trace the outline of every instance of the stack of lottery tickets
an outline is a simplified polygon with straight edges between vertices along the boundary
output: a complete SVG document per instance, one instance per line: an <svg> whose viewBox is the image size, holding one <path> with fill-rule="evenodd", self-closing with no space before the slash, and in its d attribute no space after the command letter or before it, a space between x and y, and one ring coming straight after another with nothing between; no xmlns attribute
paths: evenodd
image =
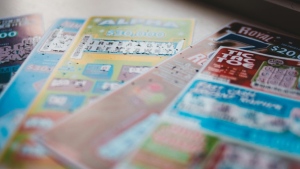
<svg viewBox="0 0 300 169"><path fill-rule="evenodd" d="M291 169L300 168L300 40L244 23L236 21L230 23L214 33L191 46L194 24L194 19L122 17L107 17L95 16L87 19L58 19L40 39L35 37L28 41L31 45L22 58L27 59L17 71L4 89L0 96L0 168L26 169L37 168L41 169L82 168L95 169L99 168L126 169L247 169ZM14 55L22 53L21 46L11 54L8 41L0 53L1 64L13 65L19 57ZM21 26L39 21L26 21L35 15L0 21L0 28ZM16 36L13 28L8 31L0 31L0 43L2 37ZM41 36L39 25L34 25L37 30L33 32ZM17 69L5 67L1 73Z"/></svg>

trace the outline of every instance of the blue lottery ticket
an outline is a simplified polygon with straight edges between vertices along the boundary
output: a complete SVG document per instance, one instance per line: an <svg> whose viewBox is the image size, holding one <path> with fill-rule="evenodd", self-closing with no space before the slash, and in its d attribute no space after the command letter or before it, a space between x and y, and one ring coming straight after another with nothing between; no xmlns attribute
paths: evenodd
<svg viewBox="0 0 300 169"><path fill-rule="evenodd" d="M0 151L1 151L19 123L30 104L36 96L65 51L71 43L77 32L85 21L82 19L60 19L52 26L37 45L11 81L3 92L0 98Z"/></svg>
<svg viewBox="0 0 300 169"><path fill-rule="evenodd" d="M260 91L231 84L227 82L217 81L210 77L200 73L183 91L166 110L166 114L177 115L200 124L201 128L206 130L207 132L216 134L252 145L282 153L289 156L300 157L300 129L299 125L300 105L298 100L288 98L266 93Z"/></svg>

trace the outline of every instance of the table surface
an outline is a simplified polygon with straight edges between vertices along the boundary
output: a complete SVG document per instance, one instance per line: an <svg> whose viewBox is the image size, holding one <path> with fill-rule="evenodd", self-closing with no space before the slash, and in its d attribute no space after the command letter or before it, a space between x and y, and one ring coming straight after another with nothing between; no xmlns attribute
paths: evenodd
<svg viewBox="0 0 300 169"><path fill-rule="evenodd" d="M226 10L227 9L218 8L200 1L186 0L0 0L0 18L5 17L15 16L33 13L39 13L43 15L45 29L47 29L56 19L64 17L71 18L87 18L91 16L128 16L167 17L194 18L196 22L193 41L194 43L211 34L218 30L222 26L233 20L240 20L268 28L274 31L274 28L254 21L245 17ZM275 31L288 34L290 33L275 29Z"/></svg>

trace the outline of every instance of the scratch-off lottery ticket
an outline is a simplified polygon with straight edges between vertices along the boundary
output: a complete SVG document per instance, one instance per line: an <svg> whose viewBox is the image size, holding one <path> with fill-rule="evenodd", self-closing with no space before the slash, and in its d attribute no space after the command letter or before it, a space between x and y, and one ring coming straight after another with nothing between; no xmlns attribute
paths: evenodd
<svg viewBox="0 0 300 169"><path fill-rule="evenodd" d="M220 80L224 81L228 81L230 83L236 84L255 89L284 96L286 97L300 99L300 88L299 84L300 80L299 78L300 74L300 63L298 60L290 59L266 57L253 53L249 53L231 48L232 49L219 49L218 54L213 57L201 72L207 75L216 77Z"/></svg>
<svg viewBox="0 0 300 169"><path fill-rule="evenodd" d="M39 168L60 168L63 167L53 162L47 155L43 147L38 144L34 140L36 135L46 130L53 125L53 123L63 117L68 113L72 112L93 99L117 88L125 82L138 75L146 71L151 67L172 56L188 46L191 43L194 23L193 19L166 19L144 18L116 17L91 17L86 22L75 38L72 44L53 71L33 103L26 116L4 154L1 162L3 166L9 166L9 168L32 168L33 166ZM58 51L63 48L63 44L59 44L51 39L43 44L41 49L47 52Z"/></svg>
<svg viewBox="0 0 300 169"><path fill-rule="evenodd" d="M41 36L43 35L44 31L42 17L36 13L31 15L27 15L9 18L0 18L0 94L6 85L16 72L23 62L27 57L33 49L38 42Z"/></svg>
<svg viewBox="0 0 300 169"><path fill-rule="evenodd" d="M86 166L90 167L96 165L108 168L124 157L129 152L133 149L137 142L134 136L141 137L143 132L136 133L135 128L141 124L146 124L149 128L154 122L153 118L157 118L160 114L181 90L193 77L219 46L229 46L257 51L258 52L271 54L273 51L267 49L271 45L282 45L291 42L295 45L299 44L298 40L287 37L258 28L240 23L234 22L214 34L174 56L161 64L154 67L145 74L138 77L128 83L121 88L103 98L98 100L84 108L80 110L70 118L59 124L47 133L44 137L45 144L60 157L66 159L69 163ZM125 143L123 144L118 144L116 155L112 157L96 152L95 147L109 148L109 143L114 142ZM85 133L85 137L78 136L78 132ZM148 130L145 126L144 130L145 134ZM130 133L127 135L123 136L124 133ZM130 141L129 145L125 144Z"/></svg>
<svg viewBox="0 0 300 169"><path fill-rule="evenodd" d="M106 93L118 87L125 82L146 71L151 67L171 56L177 53L191 43L192 30L194 25L193 20L187 19L166 19L115 17L93 17L88 20L76 39L74 43L52 74L33 105L35 112L54 112L59 113L72 112L84 104L98 96Z"/></svg>
<svg viewBox="0 0 300 169"><path fill-rule="evenodd" d="M264 151L223 140L217 137L206 134L196 126L183 119L174 118L164 115L152 130L140 144L134 153L116 167L114 169L137 169L135 168L144 169L152 168L161 169L193 169L197 168L210 169L251 169L255 168L264 169L292 169L300 167L300 163L294 160L277 155Z"/></svg>
<svg viewBox="0 0 300 169"><path fill-rule="evenodd" d="M287 84L294 87L297 83L288 79L293 78L299 79L299 60L283 58L246 51L227 47L223 47L218 50L214 56L195 79L191 82L174 102L167 110L170 114L177 114L185 118L189 118L200 123L201 127L215 133L235 139L250 144L274 150L278 152L293 156L300 156L299 121L299 101L291 98L291 96L285 97L280 96L282 91L290 91L290 88L286 89L286 85L282 86L282 90L278 90L279 95L273 93L274 88L280 85L270 86L268 92L259 88L252 82L257 80L259 76L268 76L269 70L273 70L270 76L276 76L277 84ZM213 81L207 79L217 79L214 77L218 77L219 81ZM278 78L284 74L285 79ZM223 63L225 58L228 63ZM236 64L227 64L234 62Z"/></svg>
<svg viewBox="0 0 300 169"><path fill-rule="evenodd" d="M40 90L48 77L63 54L74 38L77 32L85 20L69 19L60 19L53 25L43 37L40 41L37 46L28 57L27 59L19 69L18 73L14 77L3 92L0 99L0 151L2 150L10 137L13 133L16 127L20 121L33 100ZM37 121L38 119L34 120Z"/></svg>
<svg viewBox="0 0 300 169"><path fill-rule="evenodd" d="M116 165L115 169L120 169L124 168L131 169L137 168L144 169L150 168L165 169L187 169L198 168L203 165L208 155L212 152L219 141L217 137L207 135L201 132L197 126L188 123L180 119L166 117L158 119L154 128L142 141L138 147L132 155L117 166Z"/></svg>

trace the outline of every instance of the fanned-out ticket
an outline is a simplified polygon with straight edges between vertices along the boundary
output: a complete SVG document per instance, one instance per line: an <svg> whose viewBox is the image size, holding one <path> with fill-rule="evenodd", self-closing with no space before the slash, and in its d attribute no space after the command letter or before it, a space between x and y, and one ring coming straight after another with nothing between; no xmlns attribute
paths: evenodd
<svg viewBox="0 0 300 169"><path fill-rule="evenodd" d="M43 23L41 15L37 14L30 14L32 15L27 15L15 17L7 18L0 18L0 93L2 92L6 85L16 72L23 62L27 57L33 49L38 42L40 38L44 32Z"/></svg>
<svg viewBox="0 0 300 169"><path fill-rule="evenodd" d="M143 140L133 154L121 163L116 166L115 169L146 169L150 168L163 169L192 169L196 168L211 169L221 169L225 168L232 169L291 169L300 168L300 162L278 155L276 155L266 151L260 150L219 138L215 136L209 135L199 129L199 127L190 123L183 119L178 119L173 117L163 116L156 125L149 135L145 138Z"/></svg>
<svg viewBox="0 0 300 169"><path fill-rule="evenodd" d="M52 126L54 122L92 100L96 97L101 96L117 88L125 82L146 71L151 67L172 56L191 44L194 25L194 19L168 19L148 18L126 17L91 17L85 23L77 35L72 44L57 65L36 98L26 115L9 145L4 153L0 162L0 166L11 168L63 168L49 158L44 148L35 141L37 135ZM41 50L45 52L51 52L64 45L57 41L51 39L42 44ZM30 69L37 69L39 68L31 65ZM59 30L54 34L62 34Z"/></svg>
<svg viewBox="0 0 300 169"><path fill-rule="evenodd" d="M287 47L294 50L300 44L299 40L291 38L238 22L234 22L226 26L216 33L210 36L151 69L146 73L132 80L121 88L85 107L79 110L69 118L58 124L44 135L43 142L54 154L68 164L82 167L83 168L109 168L115 165L121 159L134 149L139 141L137 138L144 136L155 122L160 113L161 113L180 91L193 77L201 68L204 63L212 56L214 52L220 46L228 46L255 51L261 53L276 54L275 46L283 48ZM289 57L286 53L280 57Z"/></svg>
<svg viewBox="0 0 300 169"><path fill-rule="evenodd" d="M211 59L196 77L183 91L167 110L169 114L177 114L184 118L188 118L199 123L203 129L210 132L261 148L267 149L296 158L300 158L300 129L299 125L300 111L300 103L299 99L292 99L299 94L300 62L299 60L285 58L261 54L233 48L224 47L219 49Z"/></svg>
<svg viewBox="0 0 300 169"><path fill-rule="evenodd" d="M72 41L84 21L79 19L60 19L53 25L43 37L38 44L19 69L19 70L3 92L0 99L0 152L2 151L5 145L13 133L16 127L22 118L37 94L61 57ZM31 123L36 123L37 119L31 121Z"/></svg>

